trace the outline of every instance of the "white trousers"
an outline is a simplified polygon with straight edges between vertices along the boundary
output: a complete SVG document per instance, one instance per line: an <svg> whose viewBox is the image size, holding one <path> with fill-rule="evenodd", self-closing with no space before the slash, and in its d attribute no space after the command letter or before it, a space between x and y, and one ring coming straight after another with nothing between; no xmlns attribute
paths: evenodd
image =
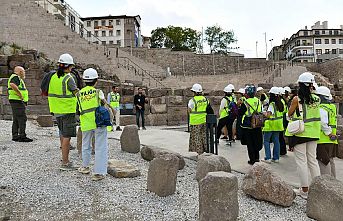
<svg viewBox="0 0 343 221"><path fill-rule="evenodd" d="M116 125L117 127L120 126L120 109L115 109L116 112L115 113Z"/></svg>
<svg viewBox="0 0 343 221"><path fill-rule="evenodd" d="M326 165L322 163L322 162L318 160L319 165L320 169L320 174L323 175L328 174L336 178L336 172L335 163L333 158L330 158L330 162Z"/></svg>
<svg viewBox="0 0 343 221"><path fill-rule="evenodd" d="M309 178L313 178L317 176L320 176L320 171L318 162L316 158L316 154L317 142L315 141L310 141L312 142L308 142L301 144L296 145L294 148L295 162L296 160L298 174L300 178L301 187L309 187Z"/></svg>
<svg viewBox="0 0 343 221"><path fill-rule="evenodd" d="M82 166L84 167L88 167L90 166L92 147L92 137L95 136L95 161L93 171L96 174L100 174L105 175L107 174L108 160L108 147L107 132L107 128L105 127L101 127L94 130L86 131L82 132Z"/></svg>

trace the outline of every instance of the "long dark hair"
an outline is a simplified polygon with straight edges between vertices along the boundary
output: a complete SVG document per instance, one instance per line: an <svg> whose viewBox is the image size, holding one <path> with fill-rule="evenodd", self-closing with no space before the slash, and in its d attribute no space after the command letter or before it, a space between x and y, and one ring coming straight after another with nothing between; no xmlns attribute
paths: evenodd
<svg viewBox="0 0 343 221"><path fill-rule="evenodd" d="M299 96L300 100L299 102L302 104L306 104L309 105L314 103L315 101L311 95L311 89L310 91L311 87L309 86L307 86L303 83L299 83L298 98Z"/></svg>
<svg viewBox="0 0 343 221"><path fill-rule="evenodd" d="M63 77L65 74L65 70L69 68L71 66L69 65L60 63L58 66L57 74L58 78Z"/></svg>
<svg viewBox="0 0 343 221"><path fill-rule="evenodd" d="M284 111L284 106L282 102L280 97L272 93L270 94L269 103L270 103L274 102L276 107L277 111L282 112Z"/></svg>

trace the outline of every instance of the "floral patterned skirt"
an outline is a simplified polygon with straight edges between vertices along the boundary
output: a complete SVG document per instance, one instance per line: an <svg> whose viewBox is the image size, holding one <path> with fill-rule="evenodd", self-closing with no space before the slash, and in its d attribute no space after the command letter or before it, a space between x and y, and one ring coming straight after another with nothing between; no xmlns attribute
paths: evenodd
<svg viewBox="0 0 343 221"><path fill-rule="evenodd" d="M207 147L206 138L206 124L203 124L199 125L190 125L190 133L189 148L189 152L197 152L200 156L200 154L204 153Z"/></svg>

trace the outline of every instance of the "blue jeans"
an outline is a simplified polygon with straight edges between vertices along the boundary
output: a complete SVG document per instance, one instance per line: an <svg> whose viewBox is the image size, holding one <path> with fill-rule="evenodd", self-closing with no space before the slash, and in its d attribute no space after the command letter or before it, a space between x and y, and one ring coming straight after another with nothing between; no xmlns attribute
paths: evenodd
<svg viewBox="0 0 343 221"><path fill-rule="evenodd" d="M144 113L144 109L138 109L137 107L136 112L136 122L139 129L140 125L139 121L140 115L142 119L142 127L145 127Z"/></svg>
<svg viewBox="0 0 343 221"><path fill-rule="evenodd" d="M279 132L278 131L275 131L271 132L264 132L264 140L265 156L265 160L270 160L271 158L270 141L272 141L274 145L273 152L273 160L279 160L280 152Z"/></svg>
<svg viewBox="0 0 343 221"><path fill-rule="evenodd" d="M82 132L82 166L84 167L88 167L90 166L92 147L92 139L94 135L95 137L95 161L93 171L96 174L106 175L107 173L108 157L108 148L107 131L107 127L100 127L94 130L86 131Z"/></svg>

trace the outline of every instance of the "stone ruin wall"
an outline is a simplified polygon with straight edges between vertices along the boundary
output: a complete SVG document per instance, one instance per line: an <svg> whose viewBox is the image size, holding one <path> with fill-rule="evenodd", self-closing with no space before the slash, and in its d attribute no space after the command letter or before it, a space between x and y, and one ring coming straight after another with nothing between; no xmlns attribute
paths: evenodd
<svg viewBox="0 0 343 221"><path fill-rule="evenodd" d="M227 74L232 74L236 73L240 71L249 72L264 71L268 66L272 65L272 63L263 59L244 58L232 57L221 55L197 54L190 52L176 52L169 49L159 49L137 48L133 48L132 55L153 64L160 66L166 70L169 66L172 75L209 75L215 73L216 75ZM123 48L123 49L130 53L130 48Z"/></svg>

